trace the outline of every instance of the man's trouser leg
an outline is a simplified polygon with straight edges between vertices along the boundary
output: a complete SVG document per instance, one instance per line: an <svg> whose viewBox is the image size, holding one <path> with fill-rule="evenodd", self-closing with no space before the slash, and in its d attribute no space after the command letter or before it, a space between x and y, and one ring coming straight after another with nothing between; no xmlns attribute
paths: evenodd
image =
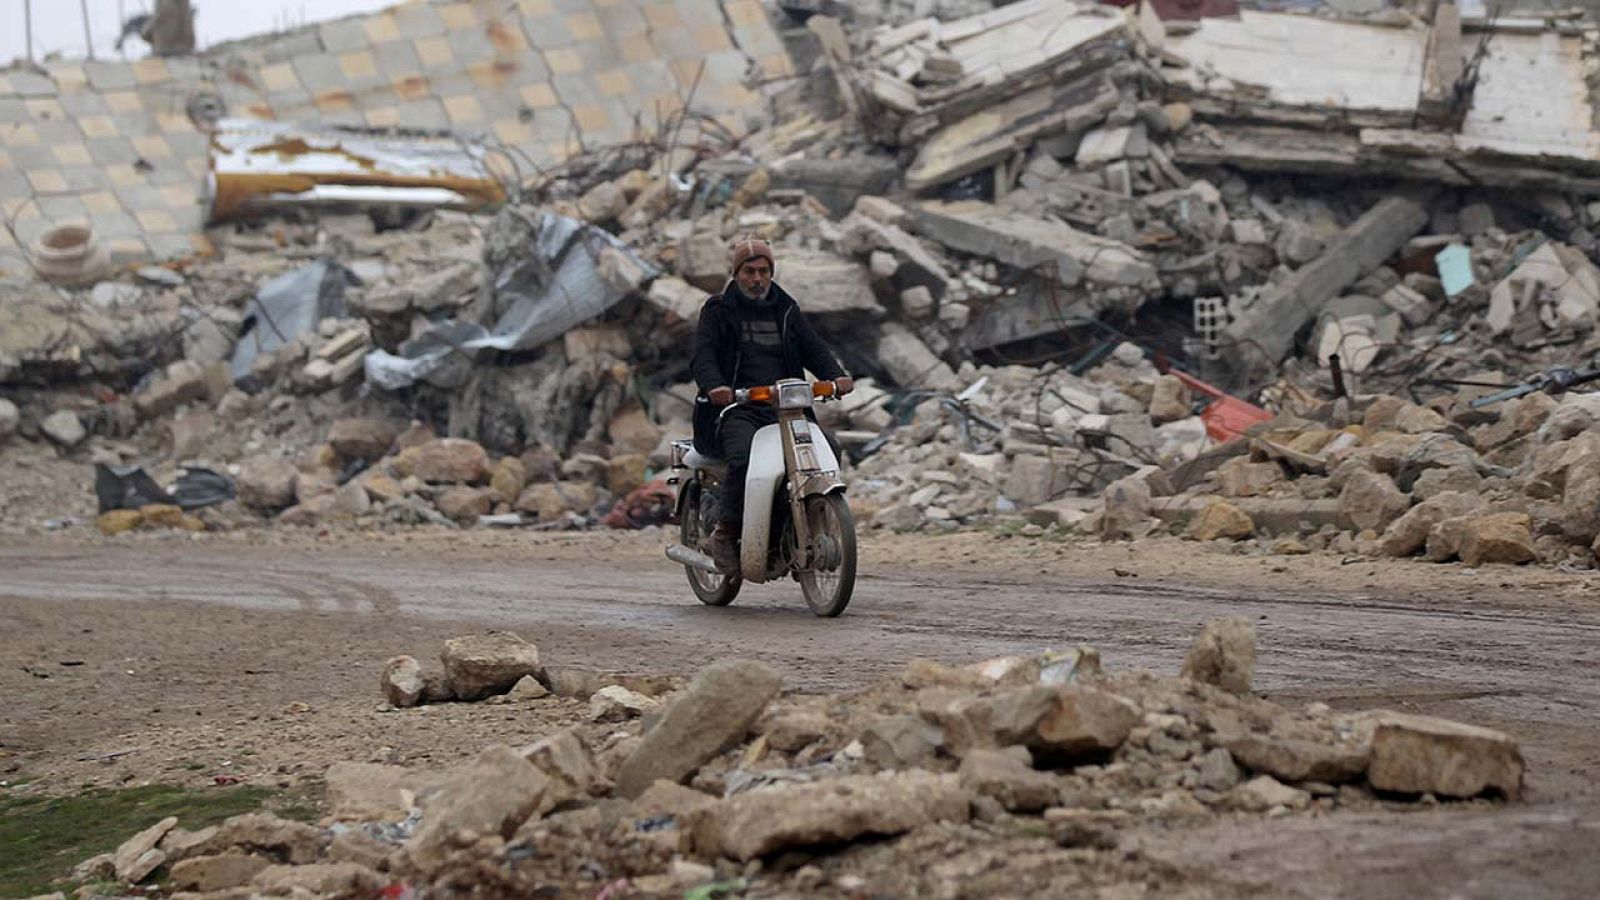
<svg viewBox="0 0 1600 900"><path fill-rule="evenodd" d="M737 527L743 516L745 482L754 434L763 426L777 420L769 411L741 408L732 411L723 417L719 431L719 441L722 451L722 458L727 466L727 476L721 488L719 522Z"/></svg>

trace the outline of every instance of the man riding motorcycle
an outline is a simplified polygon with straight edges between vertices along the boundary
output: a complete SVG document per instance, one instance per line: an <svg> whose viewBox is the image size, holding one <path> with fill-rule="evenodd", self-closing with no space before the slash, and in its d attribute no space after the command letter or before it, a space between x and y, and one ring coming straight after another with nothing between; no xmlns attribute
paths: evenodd
<svg viewBox="0 0 1600 900"><path fill-rule="evenodd" d="M804 378L807 368L820 379L835 381L837 395L849 394L854 383L802 313L795 299L774 282L775 258L771 245L758 237L736 239L729 251L731 280L720 294L711 296L702 307L691 365L698 388L694 417L696 450L723 459L728 469L721 490L718 523L712 535L712 558L723 573L739 572L738 538L743 513L745 480L752 440L759 428L777 422L776 412L768 407L740 406L719 415L734 399L734 390L772 384L783 378Z"/></svg>

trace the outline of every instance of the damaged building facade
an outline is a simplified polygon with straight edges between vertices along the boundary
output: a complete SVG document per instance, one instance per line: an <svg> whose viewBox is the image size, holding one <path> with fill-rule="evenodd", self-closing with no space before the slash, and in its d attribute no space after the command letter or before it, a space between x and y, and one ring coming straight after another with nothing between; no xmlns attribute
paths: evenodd
<svg viewBox="0 0 1600 900"><path fill-rule="evenodd" d="M0 433L85 463L145 464L164 479L194 465L232 475L238 500L193 509L193 527L233 527L262 521L576 525L660 521L649 485L690 418L687 346L702 300L725 284L727 241L756 232L778 247L778 276L861 379L859 392L821 412L851 457L851 495L877 527L905 530L1008 524L1027 533L1254 540L1285 553L1322 548L1446 559L1593 564L1596 406L1553 376L1522 398L1474 405L1475 399L1593 357L1600 306L1600 138L1594 122L1595 29L1579 17L1489 16L1445 3L1362 14L1257 12L1164 19L1162 3L1119 7L1036 0L915 19L895 5L828 16L741 0L682 0L563 13L545 4L415 3L187 57L5 69L0 257Z"/></svg>

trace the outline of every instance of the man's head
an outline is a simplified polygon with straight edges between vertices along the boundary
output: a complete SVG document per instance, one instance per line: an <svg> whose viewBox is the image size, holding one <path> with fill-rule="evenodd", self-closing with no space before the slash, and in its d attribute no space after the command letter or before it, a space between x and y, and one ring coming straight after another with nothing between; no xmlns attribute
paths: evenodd
<svg viewBox="0 0 1600 900"><path fill-rule="evenodd" d="M746 236L735 241L729 251L732 278L740 293L750 300L764 300L769 293L775 266L775 259L771 246L765 240L752 236Z"/></svg>

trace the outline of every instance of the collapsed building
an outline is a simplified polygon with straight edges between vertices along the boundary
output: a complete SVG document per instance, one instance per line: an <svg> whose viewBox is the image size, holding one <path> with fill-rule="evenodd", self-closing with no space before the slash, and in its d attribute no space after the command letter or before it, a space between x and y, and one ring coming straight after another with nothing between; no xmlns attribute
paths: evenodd
<svg viewBox="0 0 1600 900"><path fill-rule="evenodd" d="M181 490L128 490L99 506L109 531L163 522L225 528L257 521L577 525L661 520L648 484L689 422L688 344L702 299L725 284L728 239L755 232L778 246L778 276L861 380L858 393L821 411L852 460L852 497L874 525L905 530L1010 522L1032 533L1086 532L1119 539L1166 529L1269 546L1592 565L1592 404L1579 392L1473 405L1475 398L1592 356L1599 305L1595 29L1577 17L1481 15L1446 3L1354 15L1225 10L1195 19L1152 3L1128 9L1039 0L915 19L900 9L844 10L685 1L571 14L417 3L181 58L7 69L0 79L9 169L1 170L0 435L104 465L112 482L140 464L168 483L182 469L225 473L236 500L165 511Z"/></svg>

